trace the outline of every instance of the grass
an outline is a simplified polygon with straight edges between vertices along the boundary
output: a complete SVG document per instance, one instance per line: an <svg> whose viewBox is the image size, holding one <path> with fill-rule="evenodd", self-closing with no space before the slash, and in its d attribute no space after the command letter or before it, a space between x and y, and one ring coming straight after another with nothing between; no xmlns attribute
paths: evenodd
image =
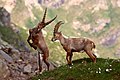
<svg viewBox="0 0 120 80"><path fill-rule="evenodd" d="M1 38L5 41L11 44L15 44L16 41L15 41L18 37L16 33L14 32L13 31L10 27L0 26L0 34L2 34L2 37Z"/></svg>
<svg viewBox="0 0 120 80"><path fill-rule="evenodd" d="M32 79L33 80L39 80L37 79L44 80L119 80L120 78L120 60L108 59L103 59L101 58L97 59L97 63L96 64L92 63L90 59L88 58L83 58L85 59L81 59L73 61L73 65L74 64L71 69L66 65L64 65L52 71L47 71L42 73L44 74L34 76Z"/></svg>
<svg viewBox="0 0 120 80"><path fill-rule="evenodd" d="M57 8L51 9L53 8L48 8L47 14L46 17L46 21L48 21L52 19L56 14L57 16L56 20L46 27L45 29L47 33L47 35L45 38L47 44L50 51L50 57L49 59L54 62L59 61L61 65L62 64L66 63L65 57L66 53L63 49L60 43L52 43L50 40L52 36L54 25L60 20L61 20L66 24L64 24L60 27L59 31L62 31L63 34L69 37L69 36L80 37L86 37L91 39L94 41L95 41L96 46L100 55L100 57L112 57L116 58L114 55L119 48L120 44L120 39L119 37L114 45L112 45L112 48L104 46L105 45L100 44L101 40L105 38L109 35L113 33L115 29L119 29L120 20L120 8L114 7L113 6L110 2L112 1L108 0L107 0L108 4L108 10L100 10L93 13L92 14L92 9L88 9L93 6L92 5L96 4L96 1L94 0L87 0L79 5L73 5L67 8L66 7L69 3L69 1L65 1L67 2L59 8L55 9ZM24 0L19 0L15 3L17 4L13 10L11 14L11 21L19 25L20 31L20 35L22 35L22 39L23 39L25 43L28 36L28 34L26 34L28 30L24 30L22 27L24 26L28 29L28 28L32 28L42 19L44 11L40 11L42 10L37 7L36 8L33 4L32 12L34 16L37 19L31 19L27 6L25 4ZM97 27L99 24L96 23L96 19L97 20L103 18L108 19L110 18L111 20L108 26L107 24L106 27L102 30L98 32L94 33L90 33L91 31L86 32L80 29L78 30L73 29L73 25L72 27L73 21L78 21L82 24L91 24L91 26L93 29ZM7 28L6 28L7 30L0 28L0 31L3 36L2 39L11 44L18 45L18 43L15 43L16 38L18 38L18 36L12 32ZM82 53L84 54L75 54L75 55L73 59L84 57L86 57L86 54ZM76 34L78 33L82 34L80 35ZM113 32L111 31L112 29L113 31ZM43 8L42 5L41 7ZM81 28L80 25L79 27ZM14 35L11 35L12 34Z"/></svg>
<svg viewBox="0 0 120 80"><path fill-rule="evenodd" d="M22 28L20 34L15 33L11 27L1 26L0 27L0 31L1 39L4 40L4 41L18 49L23 49L23 46L20 45L20 42L25 42L26 41L25 38L27 38L26 33L24 33L25 31L24 32ZM23 37L24 35L24 39ZM21 37L21 35L22 35L22 36Z"/></svg>
<svg viewBox="0 0 120 80"><path fill-rule="evenodd" d="M24 0L20 0L16 1L17 6L16 4L15 7L11 13L11 22L13 22L18 25L20 26L18 27L22 27L24 24L24 23L27 19L28 17L29 19L30 14L27 13L29 13L28 9L25 5L25 4Z"/></svg>

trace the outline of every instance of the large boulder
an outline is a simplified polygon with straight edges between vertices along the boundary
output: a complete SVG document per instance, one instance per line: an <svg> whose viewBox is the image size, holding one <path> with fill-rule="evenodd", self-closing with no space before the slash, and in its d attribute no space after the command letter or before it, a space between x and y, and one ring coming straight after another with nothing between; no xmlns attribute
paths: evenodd
<svg viewBox="0 0 120 80"><path fill-rule="evenodd" d="M12 57L5 53L4 51L0 50L0 55L8 62L13 63L13 61Z"/></svg>
<svg viewBox="0 0 120 80"><path fill-rule="evenodd" d="M0 7L0 24L6 26L10 26L10 14L4 7Z"/></svg>

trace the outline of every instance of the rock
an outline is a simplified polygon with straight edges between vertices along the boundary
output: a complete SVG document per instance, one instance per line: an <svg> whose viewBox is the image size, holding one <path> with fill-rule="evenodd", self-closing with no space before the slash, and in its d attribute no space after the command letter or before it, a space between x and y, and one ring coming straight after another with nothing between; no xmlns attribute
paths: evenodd
<svg viewBox="0 0 120 80"><path fill-rule="evenodd" d="M0 38L0 45L4 46L9 44L8 43L4 41ZM4 47L3 46L3 48L4 48Z"/></svg>
<svg viewBox="0 0 120 80"><path fill-rule="evenodd" d="M70 0L68 4L70 6L75 5L79 5L87 0Z"/></svg>
<svg viewBox="0 0 120 80"><path fill-rule="evenodd" d="M4 51L0 50L0 55L7 61L11 63L13 62L13 61L12 57L5 53Z"/></svg>
<svg viewBox="0 0 120 80"><path fill-rule="evenodd" d="M24 73L24 68L25 64L19 64L18 67L22 73L23 71Z"/></svg>
<svg viewBox="0 0 120 80"><path fill-rule="evenodd" d="M38 3L41 4L42 4L42 0L38 0Z"/></svg>
<svg viewBox="0 0 120 80"><path fill-rule="evenodd" d="M105 46L110 46L114 45L120 35L120 29L119 28L116 30L113 29L111 32L113 33L111 33L105 37L100 41L100 45L101 44Z"/></svg>
<svg viewBox="0 0 120 80"><path fill-rule="evenodd" d="M104 39L102 39L100 43L105 46L112 46L115 42L117 40L117 36L116 35L112 35Z"/></svg>
<svg viewBox="0 0 120 80"><path fill-rule="evenodd" d="M80 29L81 23L78 21L73 21L73 25L72 25L75 30L76 30Z"/></svg>
<svg viewBox="0 0 120 80"><path fill-rule="evenodd" d="M11 52L14 54L15 53L16 54L20 54L20 52L16 49L14 48L13 47Z"/></svg>
<svg viewBox="0 0 120 80"><path fill-rule="evenodd" d="M102 18L103 19L97 19L96 22L98 26L95 28L94 27L94 32L98 32L103 30L106 26L108 27L110 22L112 21L110 19L106 19Z"/></svg>
<svg viewBox="0 0 120 80"><path fill-rule="evenodd" d="M16 4L16 0L9 0L5 1L5 2L4 6L6 10L10 13L11 13L14 8ZM3 0L3 1L4 1L5 0Z"/></svg>
<svg viewBox="0 0 120 80"><path fill-rule="evenodd" d="M3 24L1 25L10 26L10 14L4 7L0 7L0 22Z"/></svg>
<svg viewBox="0 0 120 80"><path fill-rule="evenodd" d="M83 31L85 31L86 32L90 30L91 26L90 24L85 24L80 27Z"/></svg>
<svg viewBox="0 0 120 80"><path fill-rule="evenodd" d="M32 67L31 64L27 64L24 68L24 73L31 73L32 69L31 71Z"/></svg>
<svg viewBox="0 0 120 80"><path fill-rule="evenodd" d="M120 6L120 0L117 0L117 4L119 8Z"/></svg>
<svg viewBox="0 0 120 80"><path fill-rule="evenodd" d="M120 48L116 50L115 54L114 54L116 58L120 58Z"/></svg>
<svg viewBox="0 0 120 80"><path fill-rule="evenodd" d="M10 74L10 70L9 72L8 67L5 62L1 59L0 60L0 80L7 80L7 78Z"/></svg>

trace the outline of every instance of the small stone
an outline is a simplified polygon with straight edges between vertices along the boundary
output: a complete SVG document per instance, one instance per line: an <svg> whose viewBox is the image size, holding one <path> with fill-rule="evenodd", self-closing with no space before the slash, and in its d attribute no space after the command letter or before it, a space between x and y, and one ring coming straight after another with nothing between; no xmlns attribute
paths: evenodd
<svg viewBox="0 0 120 80"><path fill-rule="evenodd" d="M33 67L29 64L24 67L24 72L31 73L31 68Z"/></svg>

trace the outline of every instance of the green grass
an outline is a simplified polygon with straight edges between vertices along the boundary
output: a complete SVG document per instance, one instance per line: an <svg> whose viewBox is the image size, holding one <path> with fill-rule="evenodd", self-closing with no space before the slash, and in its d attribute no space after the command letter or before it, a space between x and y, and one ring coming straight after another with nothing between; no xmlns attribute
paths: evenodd
<svg viewBox="0 0 120 80"><path fill-rule="evenodd" d="M4 40L4 41L18 49L24 49L22 48L24 47L20 46L20 42L25 42L27 38L26 33L23 32L26 32L22 29L19 31L21 31L20 34L15 33L11 27L1 26L0 27L0 31L1 39Z"/></svg>
<svg viewBox="0 0 120 80"><path fill-rule="evenodd" d="M25 5L25 4L24 0L17 0L16 2L17 6L16 4L15 7L12 12L11 15L11 22L13 22L18 25L19 25L19 28L21 26L22 27L25 23L28 17L29 19L30 15L27 13L29 13L28 9Z"/></svg>
<svg viewBox="0 0 120 80"><path fill-rule="evenodd" d="M89 58L86 58L82 59L73 61L73 65L71 69L66 65L64 65L52 71L47 71L40 75L37 75L32 78L32 80L39 80L37 79L44 80L119 80L120 78L120 60L108 59L103 59L101 58L97 59L97 63L96 64L92 63L90 59Z"/></svg>
<svg viewBox="0 0 120 80"><path fill-rule="evenodd" d="M0 26L0 34L2 34L2 37L1 38L5 41L11 44L15 44L16 41L15 41L18 37L16 33L14 33L12 29L9 27L4 26Z"/></svg>

